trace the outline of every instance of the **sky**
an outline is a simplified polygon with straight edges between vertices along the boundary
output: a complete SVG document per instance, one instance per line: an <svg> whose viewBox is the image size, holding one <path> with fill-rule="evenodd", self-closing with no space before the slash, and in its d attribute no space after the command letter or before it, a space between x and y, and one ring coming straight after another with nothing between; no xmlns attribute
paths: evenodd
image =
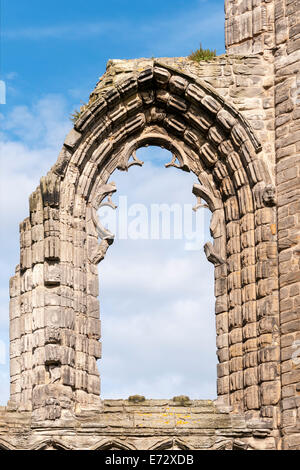
<svg viewBox="0 0 300 470"><path fill-rule="evenodd" d="M6 404L9 392L8 333L8 281L19 261L19 224L28 214L28 197L56 160L65 137L71 128L70 114L85 102L105 69L107 60L146 57L187 56L202 43L203 47L216 49L218 54L224 53L224 0L121 1L71 0L44 2L33 0L1 0L1 24L0 103L0 248L0 405ZM99 268L102 329L103 357L99 364L103 398L123 398L136 393L152 398L167 398L181 394L196 398L214 398L216 394L216 369L213 282L213 269L205 258L201 247L195 251L186 250L186 240L156 240L134 239L121 240L117 238ZM191 186L196 182L195 176L175 169L165 169L164 164L171 160L171 155L157 148L139 150L139 158L146 160L143 168L133 167L126 174L118 172L111 176L119 188L113 200L120 205L120 196L127 197L129 207L137 203L150 210L152 204L196 205ZM203 228L201 234L204 242L208 239L209 213L202 215Z"/></svg>

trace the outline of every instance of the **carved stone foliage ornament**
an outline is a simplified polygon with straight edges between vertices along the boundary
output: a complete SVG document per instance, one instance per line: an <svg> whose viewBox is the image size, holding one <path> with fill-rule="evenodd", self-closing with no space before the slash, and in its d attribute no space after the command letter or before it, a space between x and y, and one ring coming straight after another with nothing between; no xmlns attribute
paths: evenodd
<svg viewBox="0 0 300 470"><path fill-rule="evenodd" d="M109 247L113 243L115 235L113 234L101 224L101 222L96 210L93 206L91 210L92 218L97 234L101 241L97 246L89 255L89 259L92 264L97 264L101 262L105 257L107 251ZM109 207L115 210L117 207L113 202L111 198L116 189L115 183L111 182L103 192L103 198L101 204L99 205L99 209L102 207Z"/></svg>
<svg viewBox="0 0 300 470"><path fill-rule="evenodd" d="M224 224L224 214L222 208L222 203L215 193L209 180L204 174L198 177L201 184L194 184L193 189L193 193L197 198L197 205L193 208L195 212L201 208L209 208L212 213L210 228L211 235L214 239L214 243L208 242L204 245L204 251L208 261L216 265L220 265L225 263L225 256ZM202 203L202 199L206 201L206 203Z"/></svg>
<svg viewBox="0 0 300 470"><path fill-rule="evenodd" d="M132 166L138 166L142 167L144 163L143 161L139 160L136 154L136 153L135 149L132 153L132 156L129 156L129 158L126 158L126 156L120 164L119 164L117 168L122 171L128 171L128 169ZM132 161L130 161L131 157L132 157Z"/></svg>

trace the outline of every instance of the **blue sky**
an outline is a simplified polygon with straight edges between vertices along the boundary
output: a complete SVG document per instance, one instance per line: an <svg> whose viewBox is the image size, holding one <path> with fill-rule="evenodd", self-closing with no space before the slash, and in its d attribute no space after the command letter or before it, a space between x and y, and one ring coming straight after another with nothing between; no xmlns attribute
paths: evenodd
<svg viewBox="0 0 300 470"><path fill-rule="evenodd" d="M1 258L0 265L0 403L4 404L8 397L8 280L18 262L19 252L18 224L28 213L28 196L55 161L65 136L72 126L68 115L85 101L105 69L107 60L111 58L126 59L141 57L186 56L202 42L203 47L216 48L218 54L224 53L224 0L156 1L136 1L54 0L50 2L11 0L2 0L1 78L6 84L6 104L0 106L0 137L1 141L0 166L0 207L2 222L0 233ZM102 290L101 307L103 318L103 349L105 356L101 365L103 390L105 396L115 397L138 393L154 397L167 397L182 393L205 398L215 396L215 360L213 297L213 272L201 252L198 258L183 250L181 242L138 244L117 243L101 267ZM147 205L152 202L151 190L144 194L141 190L149 184L161 202L195 203L190 190L195 179L190 175L181 175L179 180L175 170L157 176L158 167L167 161L165 155L157 150L155 154L150 151L143 153L147 164L143 169L134 169L126 175L113 175L118 185L119 194L126 194L132 199ZM131 266L131 282L115 294L115 274L123 271L125 266ZM165 267L164 276L156 285L155 296L151 288L152 278L159 276L161 264ZM135 361L136 351L145 343L139 361ZM1 352L3 344L6 350L5 361ZM174 281L171 273L178 270L178 275ZM141 271L142 262L148 268ZM181 285L187 286L185 295ZM142 340L146 331L147 341Z"/></svg>
<svg viewBox="0 0 300 470"><path fill-rule="evenodd" d="M49 2L14 0L2 0L2 73L14 91L9 95L8 104L13 105L19 103L29 104L35 99L46 93L61 93L72 101L86 100L97 79L105 70L105 64L109 58L127 59L139 57L166 56L186 56L202 42L203 46L215 48L219 54L224 52L223 0L192 0L186 1L173 0L129 1L63 0L53 0Z"/></svg>

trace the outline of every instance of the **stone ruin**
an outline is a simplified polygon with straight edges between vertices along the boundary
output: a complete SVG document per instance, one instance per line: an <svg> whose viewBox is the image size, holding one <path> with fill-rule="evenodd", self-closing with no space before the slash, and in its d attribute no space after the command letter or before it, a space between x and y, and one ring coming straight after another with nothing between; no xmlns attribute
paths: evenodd
<svg viewBox="0 0 300 470"><path fill-rule="evenodd" d="M57 161L30 197L29 217L20 224L20 263L10 281L10 354L11 394L7 407L0 407L0 449L7 449L289 449L300 449L300 347L299 276L300 110L300 6L298 0L225 0L226 54L198 64L186 58L110 60L86 107L67 136ZM96 211L117 189L109 178L116 169L126 171L133 164L140 164L134 152L146 145L162 146L173 153L172 165L197 175L199 182L191 188L199 203L204 200L212 211L211 230L214 242L205 246L206 258L215 265L215 277L218 398L215 402L202 400L101 400L97 361L101 356L97 266L114 240L97 224Z"/></svg>

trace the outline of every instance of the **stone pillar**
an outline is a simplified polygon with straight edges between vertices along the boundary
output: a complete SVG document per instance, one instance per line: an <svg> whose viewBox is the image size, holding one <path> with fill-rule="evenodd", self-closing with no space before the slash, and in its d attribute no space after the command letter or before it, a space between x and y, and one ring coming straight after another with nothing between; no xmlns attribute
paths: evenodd
<svg viewBox="0 0 300 470"><path fill-rule="evenodd" d="M275 0L275 11L276 48L275 59L275 106L276 116L275 120L276 142L276 181L278 197L278 237L281 337L281 377L282 381L281 424L283 435L283 448L288 449L300 449L300 313L299 309L300 287L300 266L299 261L300 247L299 243L300 213L299 199L300 191L300 52L300 29L299 12L300 6L298 0Z"/></svg>
<svg viewBox="0 0 300 470"><path fill-rule="evenodd" d="M225 40L227 52L231 54L252 54L261 53L269 49L273 49L275 45L274 36L274 0L225 0Z"/></svg>
<svg viewBox="0 0 300 470"><path fill-rule="evenodd" d="M10 282L10 305L9 309L10 325L10 400L18 404L21 400L21 379L22 365L21 352L20 321L21 314L20 295L20 266L17 265L15 276L11 277Z"/></svg>

